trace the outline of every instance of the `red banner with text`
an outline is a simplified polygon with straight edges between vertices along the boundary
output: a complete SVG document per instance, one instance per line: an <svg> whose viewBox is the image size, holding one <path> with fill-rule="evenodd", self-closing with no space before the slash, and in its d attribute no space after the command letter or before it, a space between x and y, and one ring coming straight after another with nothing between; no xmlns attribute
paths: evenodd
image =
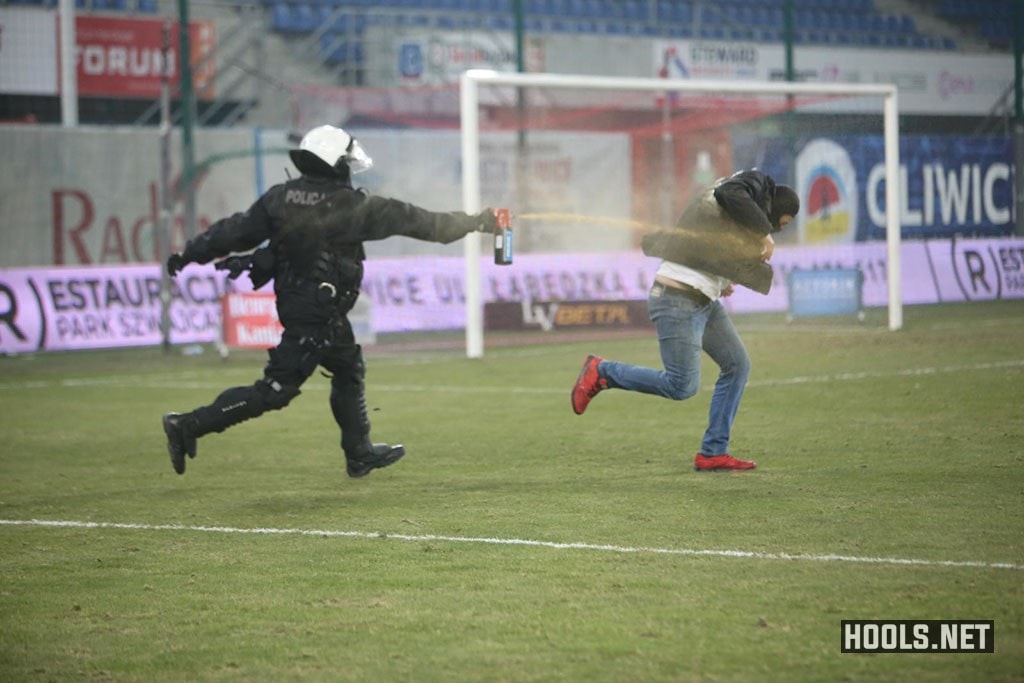
<svg viewBox="0 0 1024 683"><path fill-rule="evenodd" d="M165 21L156 19L116 18L99 16L77 16L76 20L77 74L79 94L89 96L117 96L143 98L155 98L159 96L164 72L164 33ZM211 54L215 46L216 33L212 22L202 21L189 23L190 63L193 68L193 86L198 97L207 99L213 96L213 79L216 65L213 59L203 60L203 56ZM179 63L180 32L177 22L170 22L168 62L171 88L177 88L180 74Z"/></svg>

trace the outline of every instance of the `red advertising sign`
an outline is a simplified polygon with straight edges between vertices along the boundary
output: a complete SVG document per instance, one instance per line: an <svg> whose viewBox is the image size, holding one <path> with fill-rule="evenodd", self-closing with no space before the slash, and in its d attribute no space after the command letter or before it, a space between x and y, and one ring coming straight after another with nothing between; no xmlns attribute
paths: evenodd
<svg viewBox="0 0 1024 683"><path fill-rule="evenodd" d="M76 21L77 67L78 93L87 96L116 96L146 98L159 97L164 70L164 20L152 19L117 18L97 16L77 16ZM204 55L210 55L215 45L215 29L212 22L191 22L189 26L190 52L190 63L193 67L193 87L199 97L208 98L213 95L214 60L208 59L199 67ZM170 81L173 89L179 83L179 32L177 23L172 21L170 35Z"/></svg>
<svg viewBox="0 0 1024 683"><path fill-rule="evenodd" d="M276 346L280 341L283 329L276 312L276 299L273 293L246 292L225 294L222 299L223 341L228 347L261 349Z"/></svg>

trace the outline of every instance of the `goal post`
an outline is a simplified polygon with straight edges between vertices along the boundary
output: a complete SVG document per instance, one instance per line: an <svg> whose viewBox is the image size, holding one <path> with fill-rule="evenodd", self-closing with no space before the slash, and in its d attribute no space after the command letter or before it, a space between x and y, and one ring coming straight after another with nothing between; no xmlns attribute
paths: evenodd
<svg viewBox="0 0 1024 683"><path fill-rule="evenodd" d="M481 211L481 125L480 121L481 87L495 86L517 89L600 91L649 92L666 97L681 93L712 96L853 97L882 98L885 189L884 193L887 272L888 328L894 332L903 326L900 260L901 233L900 218L901 194L897 86L889 84L795 83L790 82L612 77L542 73L519 73L484 70L466 70L460 80L461 169L464 212L473 213ZM484 350L484 319L480 261L481 257L481 235L472 234L464 240L466 325L465 334L466 355L470 358L482 358Z"/></svg>

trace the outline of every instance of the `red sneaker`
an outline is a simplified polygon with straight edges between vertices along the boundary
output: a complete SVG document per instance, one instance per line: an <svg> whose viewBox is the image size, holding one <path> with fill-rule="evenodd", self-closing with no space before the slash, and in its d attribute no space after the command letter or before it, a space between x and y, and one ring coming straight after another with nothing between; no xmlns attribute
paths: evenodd
<svg viewBox="0 0 1024 683"><path fill-rule="evenodd" d="M583 415L591 399L598 393L608 387L607 381L599 376L598 367L603 358L593 355L588 355L584 362L571 394L571 401L574 412L578 415Z"/></svg>
<svg viewBox="0 0 1024 683"><path fill-rule="evenodd" d="M752 461L743 460L735 458L728 454L724 454L715 456L706 456L700 453L696 453L694 460L694 470L700 472L737 471L750 470L756 468L756 463Z"/></svg>

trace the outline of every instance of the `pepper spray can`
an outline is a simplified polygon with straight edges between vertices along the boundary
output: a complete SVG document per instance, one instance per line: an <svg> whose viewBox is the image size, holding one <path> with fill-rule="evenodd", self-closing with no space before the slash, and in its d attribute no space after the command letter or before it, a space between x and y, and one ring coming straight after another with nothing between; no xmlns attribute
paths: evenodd
<svg viewBox="0 0 1024 683"><path fill-rule="evenodd" d="M511 217L509 209L492 209L497 219L494 234L494 263L498 265L508 265L512 264L513 258L513 236L511 224Z"/></svg>

